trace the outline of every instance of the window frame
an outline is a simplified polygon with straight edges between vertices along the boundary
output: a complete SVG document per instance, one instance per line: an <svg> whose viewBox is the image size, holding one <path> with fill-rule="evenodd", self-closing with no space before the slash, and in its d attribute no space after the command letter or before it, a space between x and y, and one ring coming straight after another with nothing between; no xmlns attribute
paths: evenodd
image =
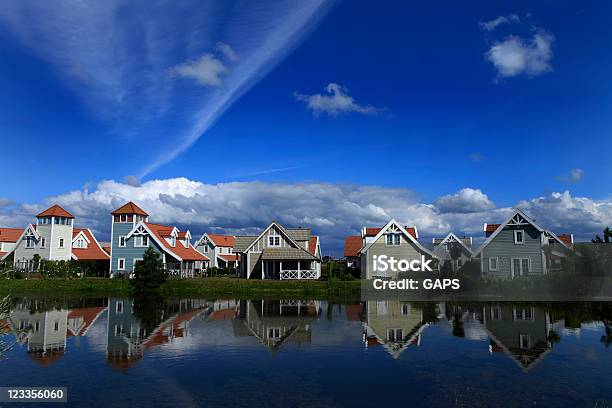
<svg viewBox="0 0 612 408"><path fill-rule="evenodd" d="M524 245L525 243L525 231L521 229L519 229L513 231L514 243L516 245ZM517 238L517 237L520 232L521 239L520 243Z"/></svg>
<svg viewBox="0 0 612 408"><path fill-rule="evenodd" d="M118 270L123 271L125 270L125 258L118 258L117 267Z"/></svg>
<svg viewBox="0 0 612 408"><path fill-rule="evenodd" d="M123 248L127 247L127 239L125 235L120 235L118 238L118 247ZM123 245L122 242L122 238L123 240Z"/></svg>
<svg viewBox="0 0 612 408"><path fill-rule="evenodd" d="M488 260L488 269L489 271L498 272L499 270L499 257L489 257ZM493 260L495 260L495 268L492 267L491 262Z"/></svg>
<svg viewBox="0 0 612 408"><path fill-rule="evenodd" d="M268 247L281 247L281 236L279 235L269 235L268 238ZM272 240L272 239L274 239L274 244ZM277 244L276 242L277 240Z"/></svg>

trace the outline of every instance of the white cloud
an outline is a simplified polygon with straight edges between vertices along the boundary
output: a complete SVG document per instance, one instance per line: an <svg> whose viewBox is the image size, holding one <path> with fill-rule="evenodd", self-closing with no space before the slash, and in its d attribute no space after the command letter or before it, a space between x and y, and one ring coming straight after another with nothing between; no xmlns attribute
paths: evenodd
<svg viewBox="0 0 612 408"><path fill-rule="evenodd" d="M137 187L141 185L141 181L137 176L129 175L124 177L124 180L126 184Z"/></svg>
<svg viewBox="0 0 612 408"><path fill-rule="evenodd" d="M102 181L91 191L86 188L51 197L41 204L24 204L0 209L0 225L22 227L33 220L33 215L56 202L63 206L77 217L75 225L92 227L101 241L108 241L110 232L109 213L127 201L133 200L150 213L152 221L178 225L183 228L189 228L195 236L207 231L235 233L253 233L275 219L287 226L310 227L322 237L322 248L325 253L340 254L345 236L357 234L362 226L381 226L392 217L407 225L417 225L421 237L442 236L450 231L482 238L482 223L502 222L512 211L511 207L495 208L486 195L477 189L463 189L455 194L441 197L433 204L422 203L415 192L410 189L375 186L321 183L295 183L236 182L216 184L207 184L182 178L148 181L139 186L113 181ZM612 225L612 199L599 201L584 197L574 197L567 191L518 202L518 206L530 213L542 226L557 232L573 232L578 239L589 240L605 226Z"/></svg>
<svg viewBox="0 0 612 408"><path fill-rule="evenodd" d="M579 168L574 168L576 169L572 169L568 175L558 176L557 175L556 179L561 182L574 183L580 182L583 178L584 176L584 172L583 170Z"/></svg>
<svg viewBox="0 0 612 408"><path fill-rule="evenodd" d="M12 200L8 199L9 198L4 198L0 197L0 207L4 207L13 204Z"/></svg>
<svg viewBox="0 0 612 408"><path fill-rule="evenodd" d="M230 45L226 44L222 42L218 42L216 46L216 49L222 53L226 59L227 59L232 62L236 61L238 58L237 54L235 52Z"/></svg>
<svg viewBox="0 0 612 408"><path fill-rule="evenodd" d="M387 108L377 108L371 105L363 105L356 102L354 98L348 95L348 90L340 85L333 83L329 83L325 88L327 94L320 94L306 95L295 92L294 97L299 101L305 102L308 109L312 111L315 116L325 113L331 116L337 116L341 114L352 113L357 113L369 115L375 115L387 111Z"/></svg>
<svg viewBox="0 0 612 408"><path fill-rule="evenodd" d="M495 204L479 189L467 188L463 188L456 193L451 195L446 195L441 197L436 200L435 205L441 212L450 213L462 213L481 212L495 208Z"/></svg>
<svg viewBox="0 0 612 408"><path fill-rule="evenodd" d="M492 31L501 25L506 24L511 24L516 22L520 22L519 16L515 14L511 14L507 16L499 16L492 20L483 22L479 22L479 26L484 30L488 31Z"/></svg>
<svg viewBox="0 0 612 408"><path fill-rule="evenodd" d="M204 86L221 86L223 82L221 78L223 75L227 74L228 70L224 63L211 54L205 54L196 60L187 62L183 64L174 67L173 72L177 75L187 78L191 78L195 80L200 84Z"/></svg>
<svg viewBox="0 0 612 408"><path fill-rule="evenodd" d="M539 30L530 38L525 39L514 35L510 35L503 40L494 43L486 53L486 59L492 63L497 70L500 77L513 77L524 74L530 77L537 76L552 71L551 61L553 56L552 49L552 45L555 36L543 30Z"/></svg>

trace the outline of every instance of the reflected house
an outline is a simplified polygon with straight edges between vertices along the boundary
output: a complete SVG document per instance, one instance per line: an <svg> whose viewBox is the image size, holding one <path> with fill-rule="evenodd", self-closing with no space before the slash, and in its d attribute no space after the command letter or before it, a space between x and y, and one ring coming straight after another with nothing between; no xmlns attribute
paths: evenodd
<svg viewBox="0 0 612 408"><path fill-rule="evenodd" d="M397 272L391 271L373 271L374 256L380 257L382 255L393 257L397 260L405 260L409 262L416 260L427 259L436 259L434 254L428 249L423 246L418 240L418 232L416 227L405 227L394 220L390 220L383 228L363 228L362 233L362 247L359 253L362 278L367 279L371 279L375 277L397 277Z"/></svg>
<svg viewBox="0 0 612 408"><path fill-rule="evenodd" d="M557 254L570 249L568 245L556 235L540 226L520 209L516 209L510 217L502 224L484 224L484 231L487 238L474 254L474 257L479 258L483 276L505 278L512 278L523 276L544 274L548 272L547 254L551 249L555 249Z"/></svg>
<svg viewBox="0 0 612 408"><path fill-rule="evenodd" d="M440 261L441 266L446 262L451 262L452 271L456 271L462 268L466 263L470 261L473 255L472 246L472 237L467 237L459 238L452 232L443 238L432 238L433 249L433 253ZM455 259L452 257L458 255Z"/></svg>
<svg viewBox="0 0 612 408"><path fill-rule="evenodd" d="M402 352L411 345L420 345L422 331L429 326L423 322L423 314L421 310L413 308L408 302L403 302L391 300L383 300L381 301L370 301L366 302L366 318L363 324L363 340L366 347L383 346L388 353L394 358L399 358Z"/></svg>
<svg viewBox="0 0 612 408"><path fill-rule="evenodd" d="M20 333L17 340L21 344L27 347L28 355L38 362L45 366L50 365L63 355L66 350L68 310L56 310L31 313L22 303L9 314L9 324L13 333Z"/></svg>
<svg viewBox="0 0 612 408"><path fill-rule="evenodd" d="M311 229L303 228L285 228L276 222L273 222L257 236L236 236L234 252L238 255L241 277L249 279L318 279L321 275L321 253L319 237L312 235Z"/></svg>
<svg viewBox="0 0 612 408"><path fill-rule="evenodd" d="M151 247L160 254L163 262L170 273L184 277L191 277L208 266L209 258L197 251L190 242L191 236L189 231L180 231L177 227L150 223L148 214L134 203L129 202L112 212L111 247L111 275L122 274L128 275L133 272L135 263L143 259L144 252Z"/></svg>
<svg viewBox="0 0 612 408"><path fill-rule="evenodd" d="M205 233L193 246L201 253L210 259L209 267L222 268L236 268L238 261L238 255L234 253L235 240L235 236L214 234Z"/></svg>
<svg viewBox="0 0 612 408"><path fill-rule="evenodd" d="M276 352L284 345L288 343L300 345L311 342L311 323L318 318L320 311L320 301L282 300L241 300L238 309L238 318L233 321L234 331L235 336L254 336L272 352Z"/></svg>
<svg viewBox="0 0 612 408"><path fill-rule="evenodd" d="M211 321L215 321L232 320L237 317L237 312L239 304L239 300L215 300L212 306L212 312L208 315L207 320Z"/></svg>
<svg viewBox="0 0 612 408"><path fill-rule="evenodd" d="M67 336L85 336L88 330L107 309L107 307L90 307L86 308L71 309L67 318Z"/></svg>
<svg viewBox="0 0 612 408"><path fill-rule="evenodd" d="M483 323L486 330L491 339L490 352L504 352L509 356L525 371L531 370L552 348L552 343L549 339L549 335L554 326L549 313L536 307L527 305L497 304L483 306Z"/></svg>

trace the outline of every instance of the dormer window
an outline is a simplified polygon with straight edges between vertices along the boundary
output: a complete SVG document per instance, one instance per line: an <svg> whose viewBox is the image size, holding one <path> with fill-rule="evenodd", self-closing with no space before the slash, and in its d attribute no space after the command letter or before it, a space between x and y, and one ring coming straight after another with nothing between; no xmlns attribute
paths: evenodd
<svg viewBox="0 0 612 408"><path fill-rule="evenodd" d="M514 243L518 245L520 245L524 244L524 231L522 230L515 230L514 233Z"/></svg>
<svg viewBox="0 0 612 408"><path fill-rule="evenodd" d="M400 234L392 233L394 234L387 234L386 237L386 243L387 245L396 246L400 245Z"/></svg>
<svg viewBox="0 0 612 408"><path fill-rule="evenodd" d="M79 238L78 238L75 244L75 248L87 248L87 245L85 240L81 237Z"/></svg>
<svg viewBox="0 0 612 408"><path fill-rule="evenodd" d="M268 237L268 246L273 247L280 247L281 245L280 236L278 235L272 235Z"/></svg>

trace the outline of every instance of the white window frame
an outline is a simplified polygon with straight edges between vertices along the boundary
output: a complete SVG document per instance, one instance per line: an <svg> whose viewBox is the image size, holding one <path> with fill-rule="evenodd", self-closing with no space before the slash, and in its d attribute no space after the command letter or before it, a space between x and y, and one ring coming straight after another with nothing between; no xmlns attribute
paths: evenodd
<svg viewBox="0 0 612 408"><path fill-rule="evenodd" d="M524 350L526 349L530 349L531 347L531 336L528 334L519 334L519 347ZM523 344L523 339L526 339L527 341L527 345L525 348Z"/></svg>
<svg viewBox="0 0 612 408"><path fill-rule="evenodd" d="M124 306L123 301L117 301L116 306L116 313L119 314L123 314L124 308Z"/></svg>
<svg viewBox="0 0 612 408"><path fill-rule="evenodd" d="M517 245L524 245L525 241L525 231L523 230L515 230L513 231L514 239L514 244ZM518 238L518 234L520 231L522 240L519 243Z"/></svg>
<svg viewBox="0 0 612 408"><path fill-rule="evenodd" d="M527 274L531 273L532 269L532 265L531 258L527 258L513 257L515 258L511 258L511 276L513 277L520 276L524 276ZM515 260L519 260L520 269L517 274L515 270L514 263L515 265ZM527 259L527 266L528 270L526 271L523 270L523 261Z"/></svg>
<svg viewBox="0 0 612 408"><path fill-rule="evenodd" d="M65 242L64 238L59 238L58 245L59 248L64 248L65 244Z"/></svg>
<svg viewBox="0 0 612 408"><path fill-rule="evenodd" d="M34 248L35 246L35 240L33 236L26 236L25 239L26 243L25 244L25 248L30 249Z"/></svg>
<svg viewBox="0 0 612 408"><path fill-rule="evenodd" d="M134 239L134 247L143 248L145 248L149 246L149 239L148 235L136 235ZM146 244L143 244L143 242L146 238Z"/></svg>
<svg viewBox="0 0 612 408"><path fill-rule="evenodd" d="M491 306L490 313L490 320L502 320L502 310L501 306L497 306Z"/></svg>
<svg viewBox="0 0 612 408"><path fill-rule="evenodd" d="M46 239L45 237L41 237L41 248L46 248Z"/></svg>
<svg viewBox="0 0 612 408"><path fill-rule="evenodd" d="M488 266L489 271L495 271L495 272L499 271L499 257L489 257L488 260ZM494 258L495 262L495 268L493 268L491 262Z"/></svg>
<svg viewBox="0 0 612 408"><path fill-rule="evenodd" d="M387 331L387 341L398 342L402 341L403 339L403 329L401 328L388 328Z"/></svg>
<svg viewBox="0 0 612 408"><path fill-rule="evenodd" d="M535 321L535 308L533 307L523 308L517 309L515 306L513 309L513 320L516 321ZM529 309L529 316L527 315L526 310Z"/></svg>
<svg viewBox="0 0 612 408"><path fill-rule="evenodd" d="M125 258L118 258L117 269L121 271L124 271L125 269Z"/></svg>
<svg viewBox="0 0 612 408"><path fill-rule="evenodd" d="M269 235L268 238L268 247L281 247L281 236L279 235Z"/></svg>
<svg viewBox="0 0 612 408"><path fill-rule="evenodd" d="M401 243L401 234L399 233L387 233L389 234L385 234L385 242L387 246L399 246ZM395 237L396 238L398 239L396 241Z"/></svg>
<svg viewBox="0 0 612 408"><path fill-rule="evenodd" d="M119 238L118 243L118 247L124 248L125 246L126 248L127 239L125 235L120 235ZM122 238L123 240L123 246L122 243Z"/></svg>

